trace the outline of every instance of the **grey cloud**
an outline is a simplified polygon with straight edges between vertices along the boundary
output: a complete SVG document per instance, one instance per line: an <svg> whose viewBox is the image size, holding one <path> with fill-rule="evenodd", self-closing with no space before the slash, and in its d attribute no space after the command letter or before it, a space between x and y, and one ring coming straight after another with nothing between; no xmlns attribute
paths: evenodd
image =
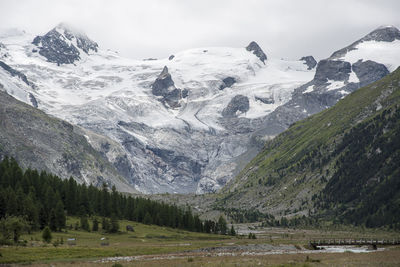
<svg viewBox="0 0 400 267"><path fill-rule="evenodd" d="M42 34L63 20L83 30L102 47L119 51L123 55L138 59L150 57L165 57L178 51L195 47L216 46L224 46L243 47L253 40L257 41L268 55L279 57L299 58L304 55L312 54L318 58L328 57L333 51L343 47L361 37L380 25L391 24L400 27L400 18L397 13L400 8L400 1L346 0L329 1L317 0L298 1L294 0L272 1L250 0L204 0L200 1L168 0L125 1L121 0L88 0L84 1L72 0L0 0L0 27L19 27L36 34Z"/></svg>

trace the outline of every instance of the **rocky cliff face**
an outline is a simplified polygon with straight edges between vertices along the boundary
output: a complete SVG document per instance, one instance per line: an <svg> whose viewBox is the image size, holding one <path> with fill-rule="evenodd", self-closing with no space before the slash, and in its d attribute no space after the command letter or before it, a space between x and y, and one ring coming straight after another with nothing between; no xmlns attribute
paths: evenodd
<svg viewBox="0 0 400 267"><path fill-rule="evenodd" d="M111 185L115 185L120 191L129 192L135 192L128 184L121 174L108 162L107 158L102 155L91 146L87 139L92 133L66 122L47 115L43 112L15 99L0 89L0 159L5 156L14 157L19 163L22 166L50 172L64 178L74 177L78 182L100 186L104 183ZM106 142L106 138L102 137L101 141Z"/></svg>

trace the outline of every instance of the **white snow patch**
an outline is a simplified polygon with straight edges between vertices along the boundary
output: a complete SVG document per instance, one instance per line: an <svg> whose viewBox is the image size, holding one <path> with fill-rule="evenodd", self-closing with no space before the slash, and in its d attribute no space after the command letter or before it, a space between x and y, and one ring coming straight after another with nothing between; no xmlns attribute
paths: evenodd
<svg viewBox="0 0 400 267"><path fill-rule="evenodd" d="M328 80L329 85L325 88L327 88L327 91L335 90L341 88L341 87L345 86L345 85L344 81L338 81L332 80Z"/></svg>
<svg viewBox="0 0 400 267"><path fill-rule="evenodd" d="M354 71L351 71L348 82L351 83L358 83L360 82L357 76Z"/></svg>
<svg viewBox="0 0 400 267"><path fill-rule="evenodd" d="M384 64L390 72L394 71L400 64L400 40L396 40L392 42L383 42L371 41L363 42L357 45L355 50L350 51L343 57L340 59L349 62L352 64L356 62L361 59L365 61L369 60Z"/></svg>
<svg viewBox="0 0 400 267"><path fill-rule="evenodd" d="M313 90L314 92L314 85L311 85L307 87L307 88L303 93L303 94L312 92Z"/></svg>

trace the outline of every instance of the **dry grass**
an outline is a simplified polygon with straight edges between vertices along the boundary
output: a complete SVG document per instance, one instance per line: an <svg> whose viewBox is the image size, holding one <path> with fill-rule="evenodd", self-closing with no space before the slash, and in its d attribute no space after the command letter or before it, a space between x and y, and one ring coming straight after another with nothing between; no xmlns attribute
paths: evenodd
<svg viewBox="0 0 400 267"><path fill-rule="evenodd" d="M306 254L289 254L275 255L253 256L215 256L209 257L202 255L195 256L191 255L180 258L167 258L150 257L146 259L142 259L137 261L125 262L117 262L125 267L134 267L138 266L143 267L155 267L161 266L165 267L174 266L205 266L212 267L239 266L243 267L264 266L400 266L400 249L396 248L378 252L368 253L328 253ZM51 265L58 267L78 266L87 267L102 266L109 267L115 263L73 262L59 262ZM47 264L36 264L31 266L40 267L50 266Z"/></svg>

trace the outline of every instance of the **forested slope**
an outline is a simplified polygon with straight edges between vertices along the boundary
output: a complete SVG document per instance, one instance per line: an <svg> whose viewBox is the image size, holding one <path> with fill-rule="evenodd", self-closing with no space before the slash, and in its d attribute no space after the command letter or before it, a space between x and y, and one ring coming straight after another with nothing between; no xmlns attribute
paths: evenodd
<svg viewBox="0 0 400 267"><path fill-rule="evenodd" d="M292 125L289 129L265 144L264 148L240 174L221 193L217 207L224 210L232 208L246 210L252 209L280 216L307 216L370 226L397 225L400 199L399 151L400 109L400 68L379 81L360 89L341 100L333 107Z"/></svg>

